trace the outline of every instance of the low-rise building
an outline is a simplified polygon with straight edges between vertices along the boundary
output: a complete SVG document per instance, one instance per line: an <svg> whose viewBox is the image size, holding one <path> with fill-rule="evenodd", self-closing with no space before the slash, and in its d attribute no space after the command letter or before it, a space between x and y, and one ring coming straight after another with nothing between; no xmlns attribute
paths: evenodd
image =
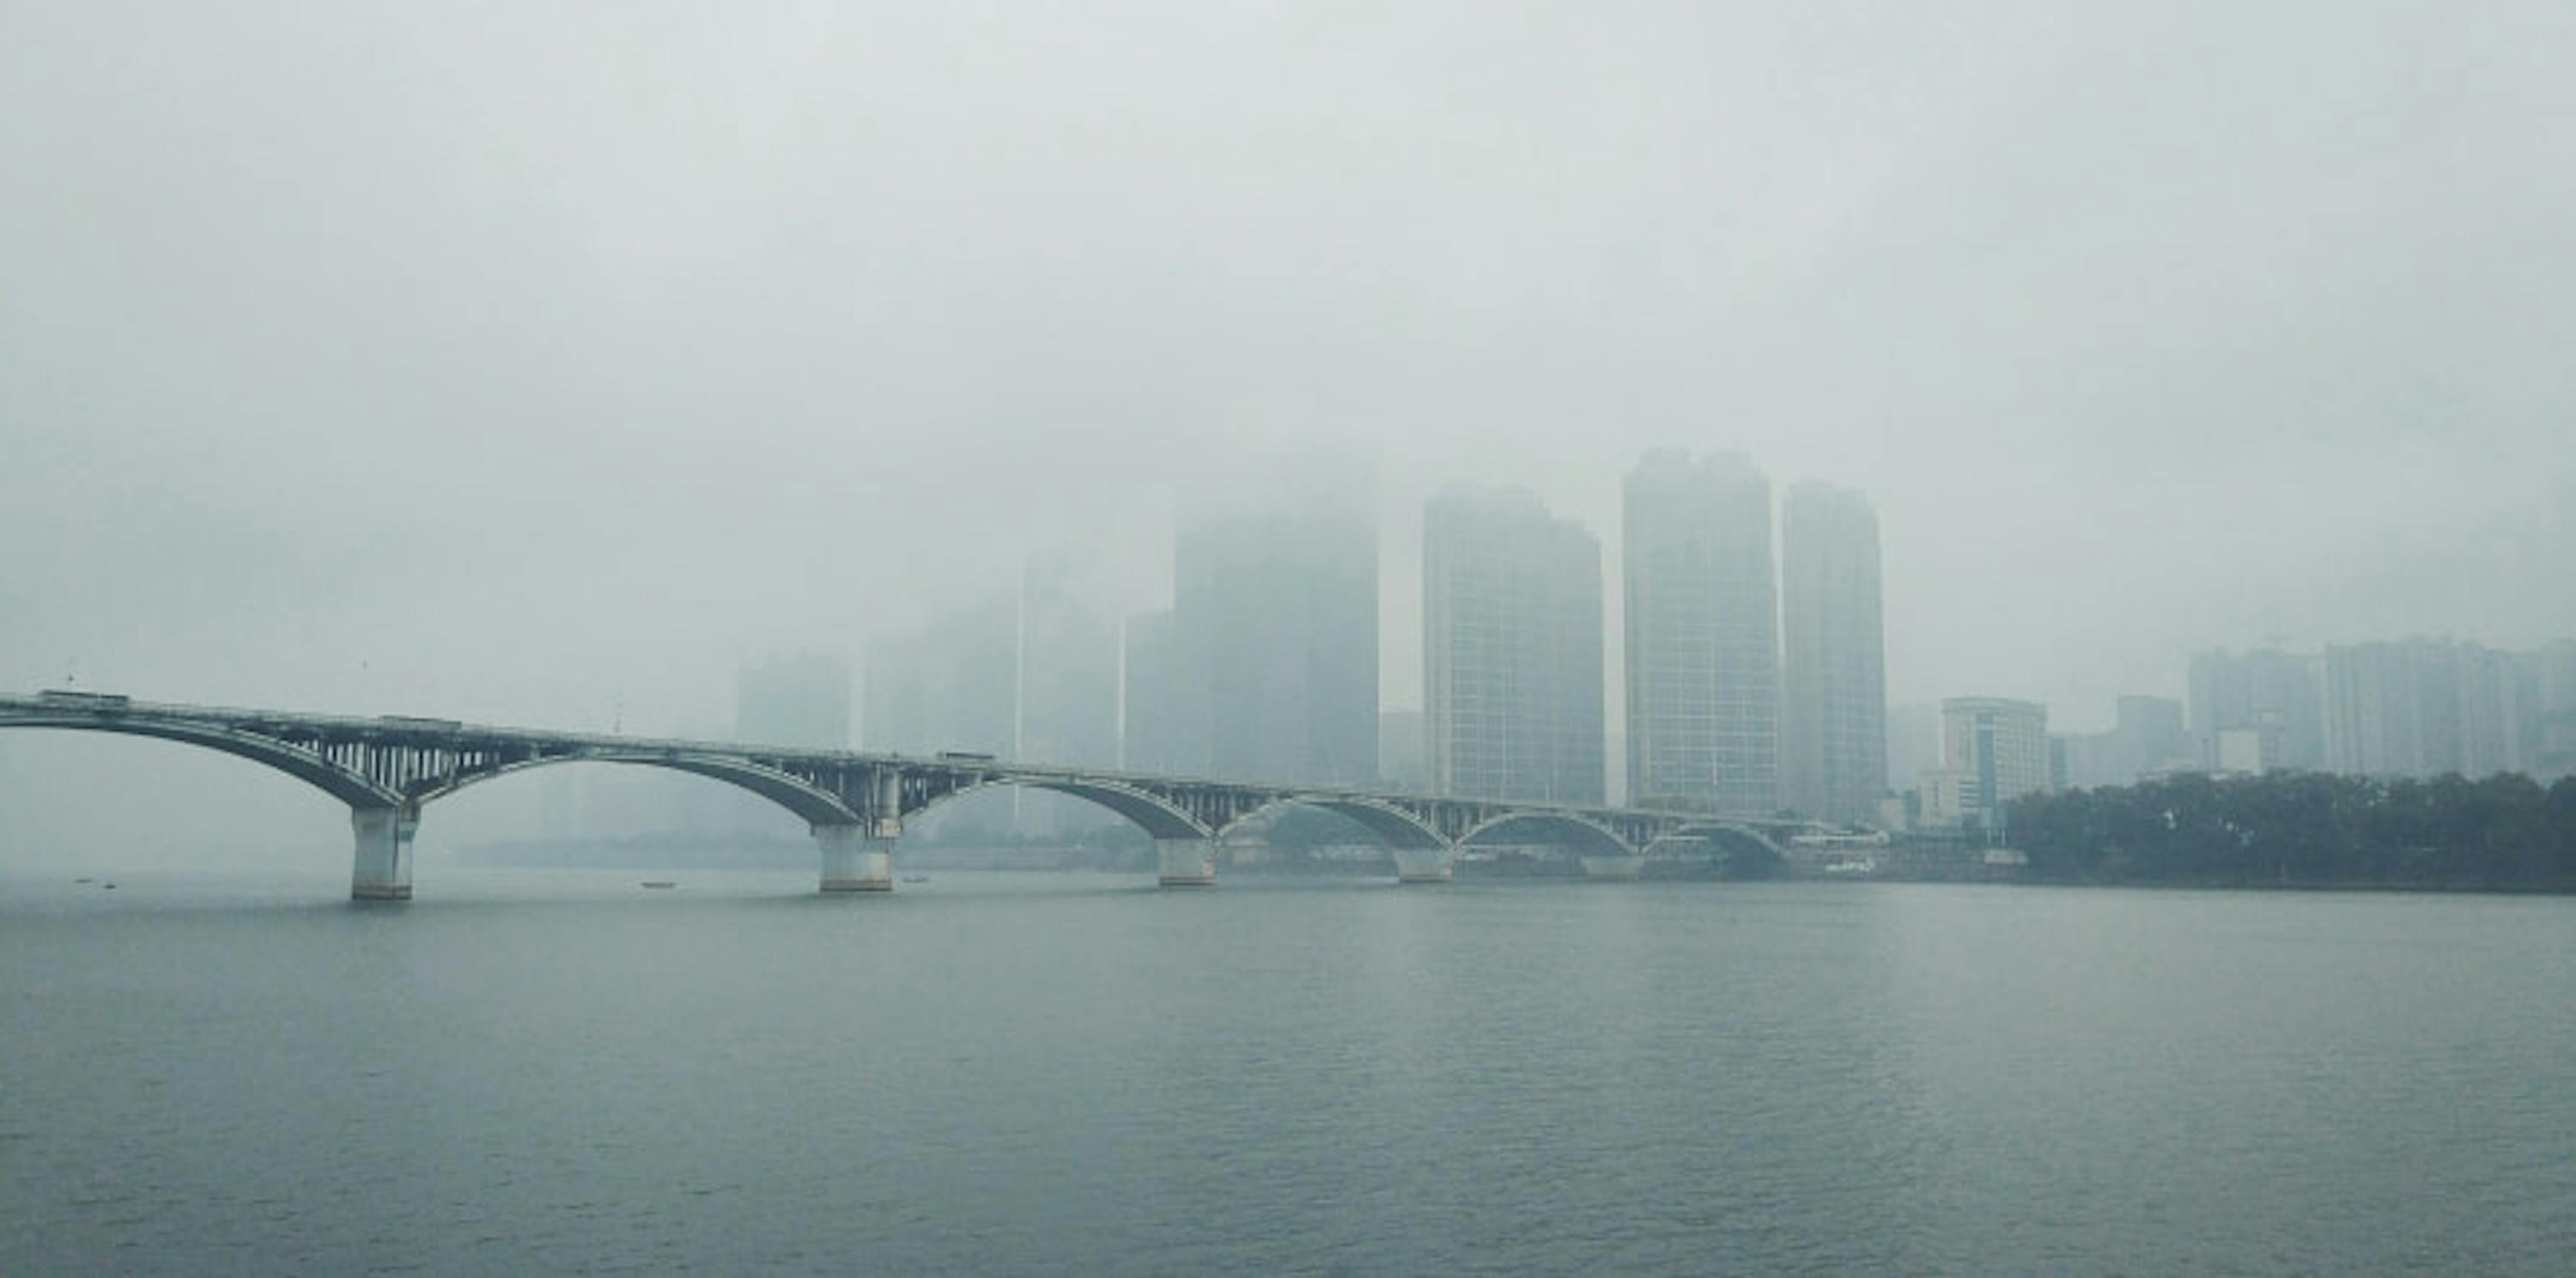
<svg viewBox="0 0 2576 1278"><path fill-rule="evenodd" d="M1926 810L1950 811L1946 803L1956 803L1956 823L1981 829L1999 841L2005 835L2007 805L2017 797L2050 789L2051 753L2045 705L2006 698L1966 697L1944 700L1944 768L1940 774L1925 774ZM1937 805L1932 793L1938 776L1941 788L1955 792L1955 800L1944 794L1944 804Z"/></svg>

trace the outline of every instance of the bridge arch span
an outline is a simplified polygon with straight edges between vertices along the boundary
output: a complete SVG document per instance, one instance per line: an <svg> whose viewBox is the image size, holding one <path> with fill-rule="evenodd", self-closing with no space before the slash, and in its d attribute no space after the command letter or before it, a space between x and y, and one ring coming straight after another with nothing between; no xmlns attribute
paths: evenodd
<svg viewBox="0 0 2576 1278"><path fill-rule="evenodd" d="M1658 836L1648 843L1643 853L1648 860L1698 860L1720 870L1726 877L1768 877L1785 858L1780 845L1760 829L1740 824L1720 822L1695 822ZM1693 848L1705 850L1703 855L1688 851Z"/></svg>
<svg viewBox="0 0 2576 1278"><path fill-rule="evenodd" d="M1215 831L1182 809L1143 790L1114 782L1047 777L1016 776L1005 774L978 780L937 796L903 814L906 822L966 795L1001 787L1036 789L1084 799L1128 819L1157 840L1204 840L1212 838Z"/></svg>
<svg viewBox="0 0 2576 1278"><path fill-rule="evenodd" d="M1291 807L1308 807L1334 813L1358 824L1392 850L1444 850L1450 845L1434 826L1394 805L1359 797L1293 794L1271 801L1227 823L1217 831L1218 836L1245 824L1269 818Z"/></svg>
<svg viewBox="0 0 2576 1278"><path fill-rule="evenodd" d="M863 820L860 814L836 795L790 775L741 759L654 750L631 751L587 750L518 760L461 774L409 796L417 806L498 778L547 766L575 763L599 763L657 768L720 780L783 807L813 827L856 826Z"/></svg>
<svg viewBox="0 0 2576 1278"><path fill-rule="evenodd" d="M1155 842L1159 880L1165 886L1212 886L1215 881L1214 833L1218 822L1201 818L1182 805L1123 781L1003 770L964 778L962 784L934 793L902 814L905 821L961 796L999 786L1014 786L1073 796L1104 807L1142 828Z"/></svg>
<svg viewBox="0 0 2576 1278"><path fill-rule="evenodd" d="M1693 823L1674 832L1672 837L1700 839L1713 847L1726 847L1773 858L1781 857L1785 852L1778 843L1758 829L1740 824L1724 822Z"/></svg>
<svg viewBox="0 0 2576 1278"><path fill-rule="evenodd" d="M1709 840L1698 833L1679 831L1672 831L1656 835L1640 849L1640 854L1650 859L1675 858L1682 856L1691 848L1706 848L1712 846Z"/></svg>
<svg viewBox="0 0 2576 1278"><path fill-rule="evenodd" d="M1577 837L1594 842L1599 851L1616 856L1637 856L1637 849L1611 827L1589 818L1569 812L1534 810L1502 813L1471 826L1459 839L1461 845L1469 843L1490 832L1517 825L1552 828L1562 832L1577 832Z"/></svg>
<svg viewBox="0 0 2576 1278"><path fill-rule="evenodd" d="M59 713L0 711L0 727L84 731L164 740L204 748L262 764L320 789L355 809L397 809L405 805L404 796L356 771L331 762L320 753L276 739L205 724L162 719L128 718L75 712Z"/></svg>

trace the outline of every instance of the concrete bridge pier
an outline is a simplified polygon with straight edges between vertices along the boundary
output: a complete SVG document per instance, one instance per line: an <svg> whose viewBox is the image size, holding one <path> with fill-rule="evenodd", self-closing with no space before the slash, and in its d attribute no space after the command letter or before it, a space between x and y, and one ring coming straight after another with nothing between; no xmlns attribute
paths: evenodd
<svg viewBox="0 0 2576 1278"><path fill-rule="evenodd" d="M848 892L888 892L892 890L891 839L870 837L870 830L862 824L816 825L811 828L821 853L820 891L825 893Z"/></svg>
<svg viewBox="0 0 2576 1278"><path fill-rule="evenodd" d="M351 809L354 842L352 900L409 900L412 895L413 843L419 819L417 809L364 807Z"/></svg>
<svg viewBox="0 0 2576 1278"><path fill-rule="evenodd" d="M1155 841L1158 855L1160 887L1184 886L1211 887L1216 884L1214 840L1206 837L1172 838L1157 837Z"/></svg>
<svg viewBox="0 0 2576 1278"><path fill-rule="evenodd" d="M1398 848L1393 851L1398 883L1429 883L1450 881L1453 877L1454 849L1444 848Z"/></svg>

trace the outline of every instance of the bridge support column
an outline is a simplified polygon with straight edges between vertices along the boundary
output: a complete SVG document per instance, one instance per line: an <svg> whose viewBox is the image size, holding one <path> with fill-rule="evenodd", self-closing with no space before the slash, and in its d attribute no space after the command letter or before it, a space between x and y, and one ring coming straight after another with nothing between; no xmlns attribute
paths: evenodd
<svg viewBox="0 0 2576 1278"><path fill-rule="evenodd" d="M811 828L821 852L820 891L825 893L848 892L886 892L892 890L891 839L871 838L867 826L855 825L817 825Z"/></svg>
<svg viewBox="0 0 2576 1278"><path fill-rule="evenodd" d="M1398 848L1393 853L1399 883L1429 883L1450 881L1453 876L1454 852L1449 847L1434 848Z"/></svg>
<svg viewBox="0 0 2576 1278"><path fill-rule="evenodd" d="M1646 859L1641 855L1628 855L1608 856L1589 855L1579 858L1585 874L1589 878L1620 881L1639 879Z"/></svg>
<svg viewBox="0 0 2576 1278"><path fill-rule="evenodd" d="M1159 885L1166 887L1186 886L1209 887L1216 885L1214 839L1200 838L1159 838L1155 839L1159 865Z"/></svg>
<svg viewBox="0 0 2576 1278"><path fill-rule="evenodd" d="M413 841L419 819L417 809L387 808L352 808L351 818L355 841L351 897L355 900L408 900L412 897Z"/></svg>

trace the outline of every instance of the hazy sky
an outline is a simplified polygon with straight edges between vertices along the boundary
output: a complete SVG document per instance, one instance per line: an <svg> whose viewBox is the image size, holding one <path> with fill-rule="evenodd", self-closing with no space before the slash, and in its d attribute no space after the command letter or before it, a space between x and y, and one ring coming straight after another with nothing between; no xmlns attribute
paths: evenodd
<svg viewBox="0 0 2576 1278"><path fill-rule="evenodd" d="M1277 448L1320 444L1373 455L1388 542L1385 701L1417 704L1419 502L1450 479L1519 483L1599 531L1615 568L1619 477L1650 446L1751 451L1780 486L1814 476L1866 489L1882 515L1892 699L1993 692L2049 698L2062 724L2099 725L2117 691L2178 692L2191 649L2436 633L2517 645L2576 630L2576 5L2543 3L1295 4L0 3L0 689L79 681L147 696L651 730L721 727L739 661L780 646L856 647L865 632L1003 584L1031 546L1099 555L1123 612L1163 602L1174 491L1243 477Z"/></svg>

